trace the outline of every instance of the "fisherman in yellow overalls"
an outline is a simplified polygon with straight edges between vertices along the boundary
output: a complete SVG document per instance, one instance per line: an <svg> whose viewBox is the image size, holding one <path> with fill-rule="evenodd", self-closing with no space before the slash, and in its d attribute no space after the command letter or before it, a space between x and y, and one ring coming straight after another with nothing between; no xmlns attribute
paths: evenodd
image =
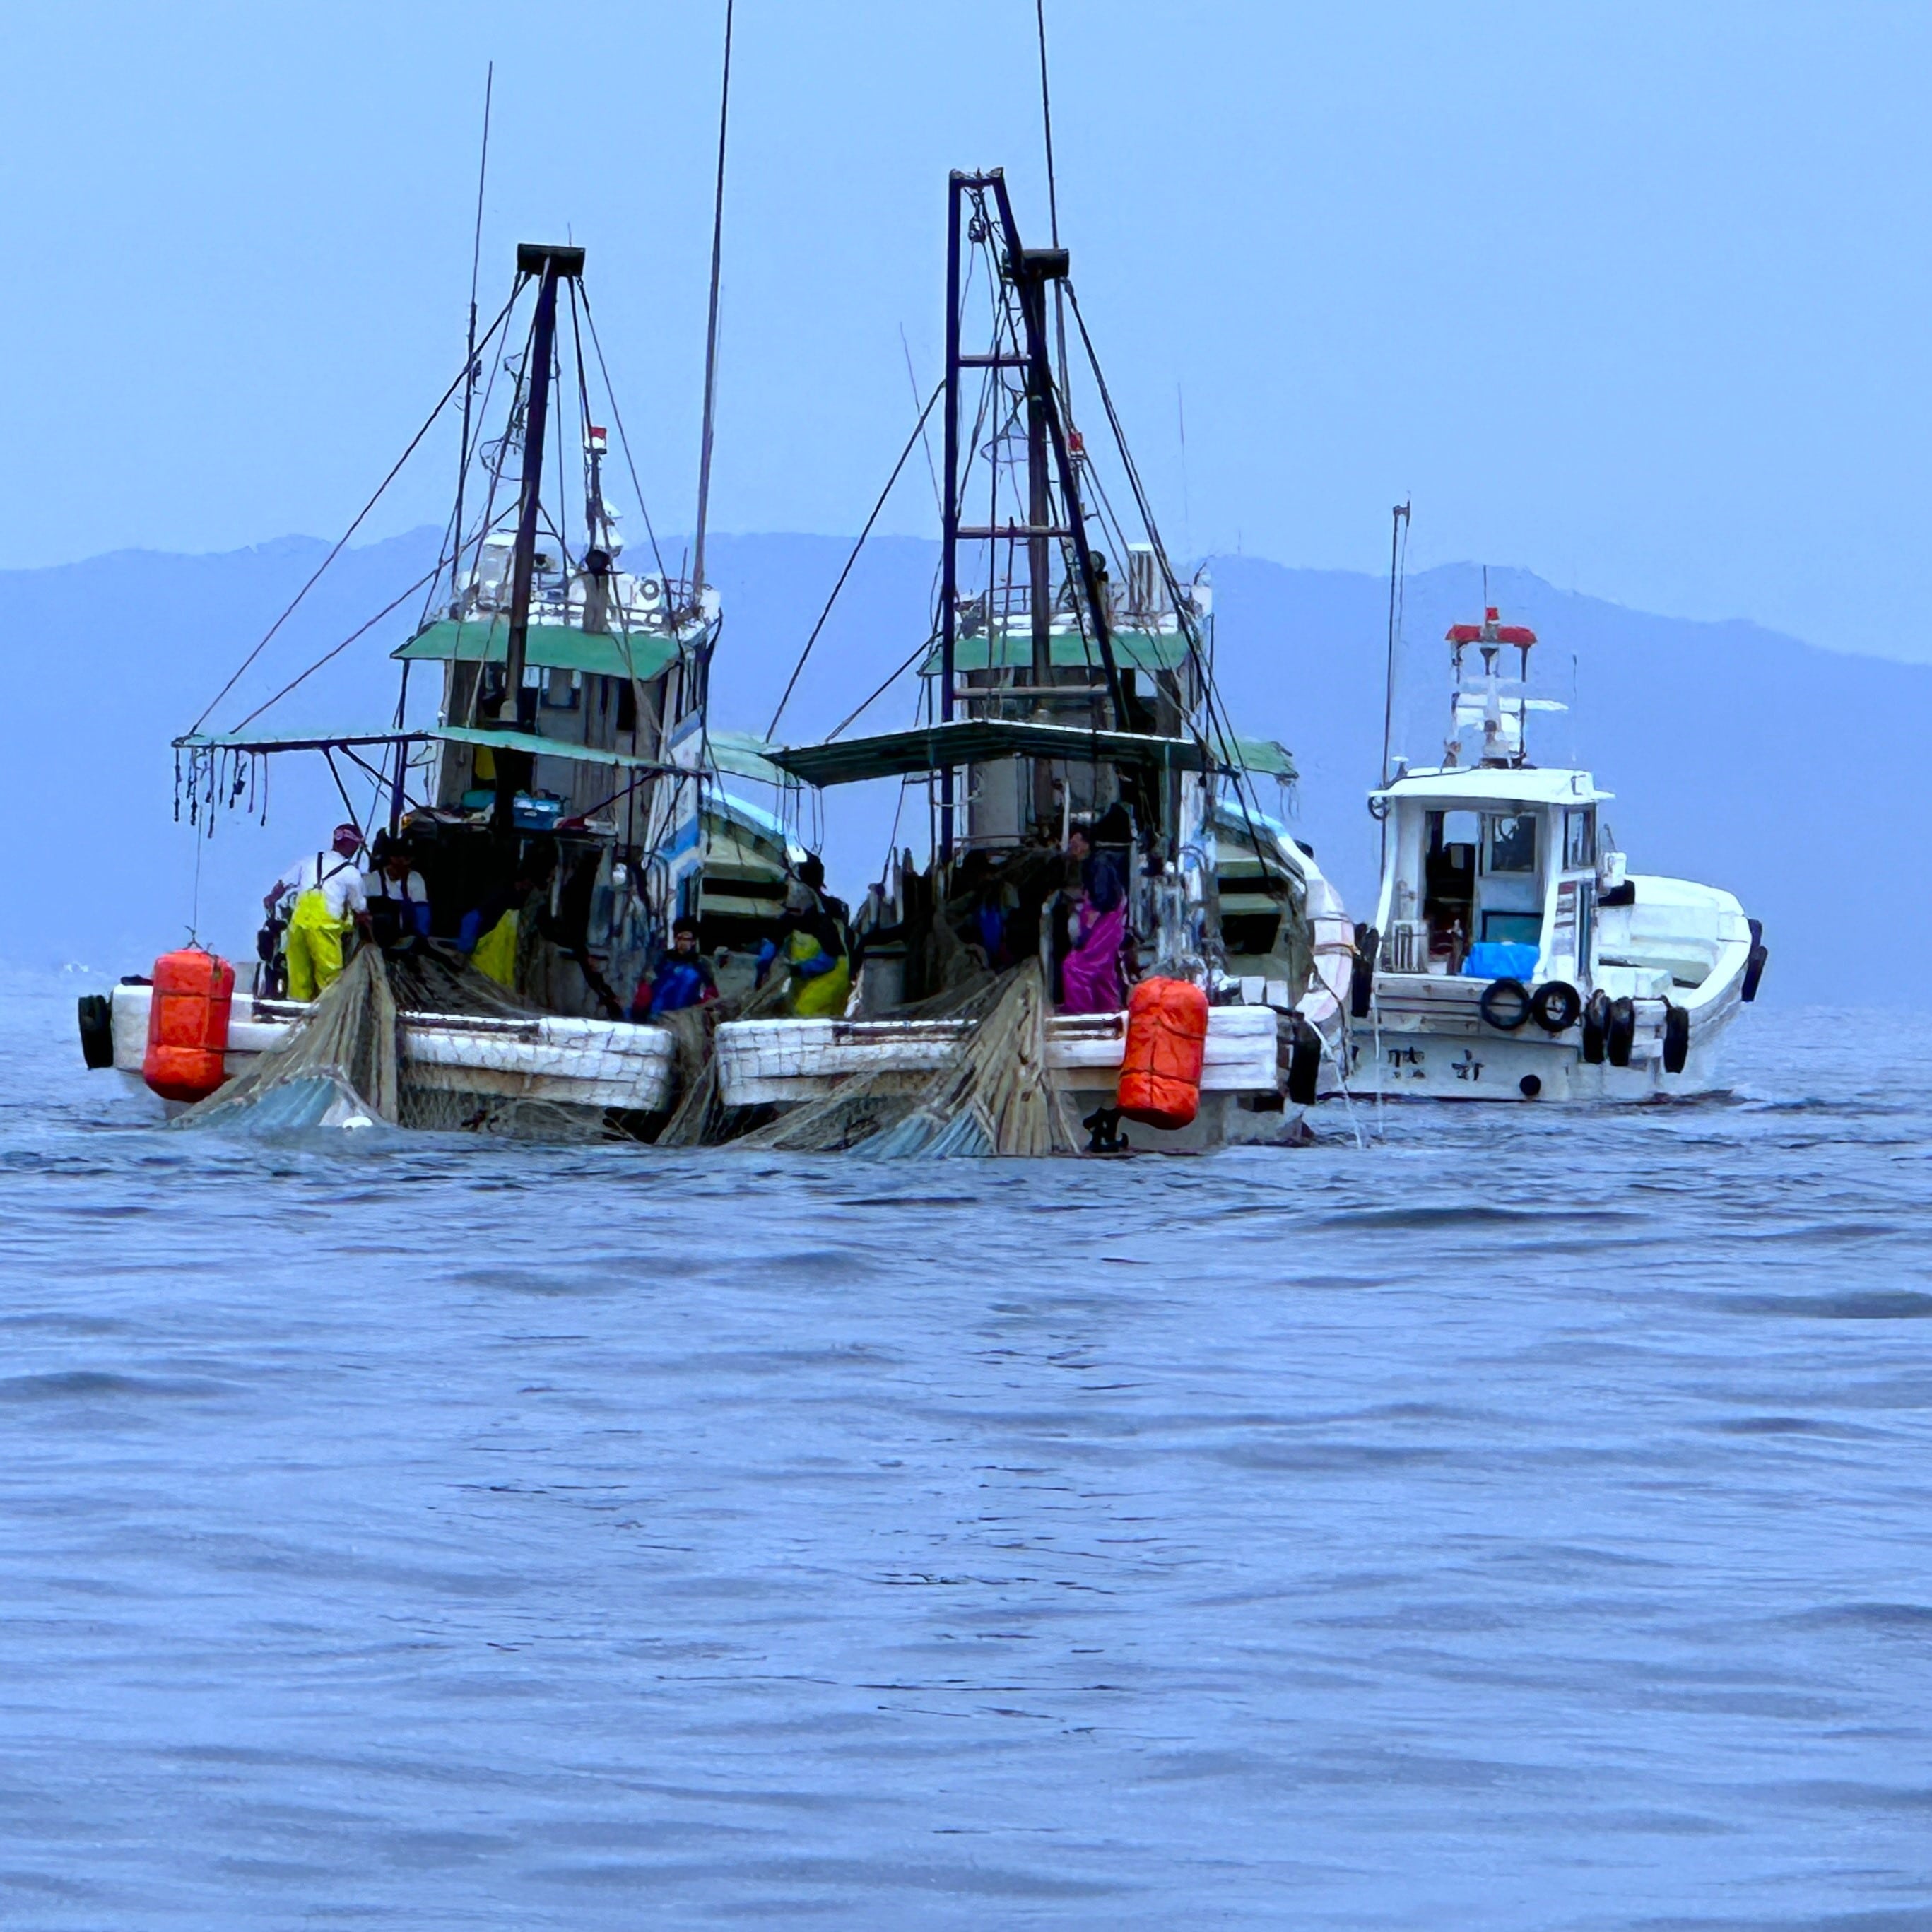
<svg viewBox="0 0 1932 1932"><path fill-rule="evenodd" d="M788 974L789 1010L794 1017L837 1017L843 1015L852 988L849 950L843 926L824 892L823 862L808 854L788 888L784 914L776 940L765 942L769 952L760 950L760 983L772 963L782 964Z"/></svg>
<svg viewBox="0 0 1932 1932"><path fill-rule="evenodd" d="M366 894L356 857L364 843L358 826L346 822L334 829L330 851L304 856L285 871L263 899L270 914L292 896L284 940L289 998L308 1003L340 975L344 962L344 941L353 927L360 926L367 936L370 929Z"/></svg>

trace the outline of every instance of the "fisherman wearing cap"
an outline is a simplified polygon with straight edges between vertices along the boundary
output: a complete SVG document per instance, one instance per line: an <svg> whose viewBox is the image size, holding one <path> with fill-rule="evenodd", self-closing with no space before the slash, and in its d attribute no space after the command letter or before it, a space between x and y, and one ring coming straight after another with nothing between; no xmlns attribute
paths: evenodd
<svg viewBox="0 0 1932 1932"><path fill-rule="evenodd" d="M355 860L364 843L358 826L346 822L334 829L330 851L302 857L286 870L265 896L264 904L271 914L291 896L294 898L285 939L289 998L308 1003L340 975L344 964L343 941L353 925L368 936L372 928L362 877Z"/></svg>

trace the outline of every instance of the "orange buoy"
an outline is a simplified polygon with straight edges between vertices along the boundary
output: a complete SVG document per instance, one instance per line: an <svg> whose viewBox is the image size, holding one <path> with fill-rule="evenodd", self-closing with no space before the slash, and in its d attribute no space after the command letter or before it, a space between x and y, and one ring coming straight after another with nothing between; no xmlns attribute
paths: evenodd
<svg viewBox="0 0 1932 1932"><path fill-rule="evenodd" d="M1118 1092L1118 1109L1127 1118L1165 1130L1184 1127L1196 1118L1210 1012L1205 992L1191 982L1154 978L1136 984L1129 998L1124 1052Z"/></svg>
<svg viewBox="0 0 1932 1932"><path fill-rule="evenodd" d="M191 1102L206 1097L223 1085L235 975L231 964L208 952L189 949L162 956L155 962L142 1072L146 1084L164 1100Z"/></svg>

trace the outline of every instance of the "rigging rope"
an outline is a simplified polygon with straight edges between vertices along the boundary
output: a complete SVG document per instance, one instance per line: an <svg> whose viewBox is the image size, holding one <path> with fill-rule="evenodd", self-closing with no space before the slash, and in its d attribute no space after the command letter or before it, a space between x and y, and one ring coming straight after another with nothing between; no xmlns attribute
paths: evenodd
<svg viewBox="0 0 1932 1932"><path fill-rule="evenodd" d="M700 446L700 462L692 572L692 596L694 608L699 605L704 587L704 562L713 445L718 315L722 260L722 232L725 173L734 0L726 0L724 47Z"/></svg>
<svg viewBox="0 0 1932 1932"><path fill-rule="evenodd" d="M324 560L196 719L190 732L199 732L218 704L229 694L341 552L429 431L466 377L471 360L466 358L464 370L454 379L394 464ZM525 278L520 275L510 298L484 337L486 344L509 314Z"/></svg>
<svg viewBox="0 0 1932 1932"><path fill-rule="evenodd" d="M767 740L772 736L812 650L858 557L915 446L919 443L928 416L945 390L943 380L928 398L804 646L766 732Z"/></svg>

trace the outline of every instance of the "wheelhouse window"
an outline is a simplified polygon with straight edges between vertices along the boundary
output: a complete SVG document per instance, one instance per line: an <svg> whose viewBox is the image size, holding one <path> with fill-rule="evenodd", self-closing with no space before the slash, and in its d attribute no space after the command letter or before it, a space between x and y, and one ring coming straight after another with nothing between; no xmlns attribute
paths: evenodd
<svg viewBox="0 0 1932 1932"><path fill-rule="evenodd" d="M1488 870L1492 873L1533 873L1536 869L1536 820L1533 814L1497 814L1490 820Z"/></svg>
<svg viewBox="0 0 1932 1932"><path fill-rule="evenodd" d="M1596 862L1595 814L1593 808L1568 810L1565 814L1565 847L1564 862L1566 869L1580 870L1593 868Z"/></svg>

